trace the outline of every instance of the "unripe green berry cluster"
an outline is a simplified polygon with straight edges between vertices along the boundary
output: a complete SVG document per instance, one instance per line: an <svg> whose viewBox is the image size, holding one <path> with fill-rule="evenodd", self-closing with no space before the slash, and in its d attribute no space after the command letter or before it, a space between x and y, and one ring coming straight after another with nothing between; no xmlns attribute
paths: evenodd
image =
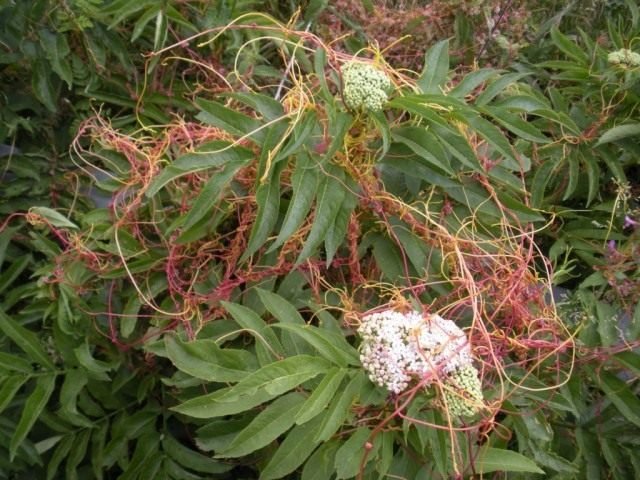
<svg viewBox="0 0 640 480"><path fill-rule="evenodd" d="M632 67L640 67L640 54L628 49L621 49L616 51L615 51L608 54L608 62L615 65L626 65Z"/></svg>
<svg viewBox="0 0 640 480"><path fill-rule="evenodd" d="M344 85L343 92L344 101L348 108L355 110L361 109L374 112L381 110L388 99L387 92L391 87L391 82L388 76L383 72L368 64L357 62L350 62L342 67L342 73Z"/></svg>
<svg viewBox="0 0 640 480"><path fill-rule="evenodd" d="M482 406L483 398L482 388L477 369L470 363L459 368L450 374L444 387L444 401L445 405L452 417L467 416L471 416L478 412Z"/></svg>

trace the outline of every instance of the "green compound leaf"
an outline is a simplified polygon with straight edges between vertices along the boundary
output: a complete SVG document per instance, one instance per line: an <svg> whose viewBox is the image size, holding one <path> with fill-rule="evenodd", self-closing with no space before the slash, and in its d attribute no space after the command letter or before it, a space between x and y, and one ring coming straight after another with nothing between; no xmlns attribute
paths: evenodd
<svg viewBox="0 0 640 480"><path fill-rule="evenodd" d="M249 375L229 390L222 400L228 402L247 395L252 395L261 389L272 395L279 395L314 377L327 371L330 364L325 360L318 357L306 355L297 355L267 365Z"/></svg>
<svg viewBox="0 0 640 480"><path fill-rule="evenodd" d="M629 467L630 462L623 455L624 450L620 447L620 443L615 438L608 438L605 436L599 436L598 438L600 446L600 450L609 467L608 472L608 477L617 480L626 480L632 478L636 478L631 473Z"/></svg>
<svg viewBox="0 0 640 480"><path fill-rule="evenodd" d="M70 450L66 459L65 472L65 478L68 480L77 480L78 478L77 469L85 456L87 449L91 433L91 430L88 428L78 434Z"/></svg>
<svg viewBox="0 0 640 480"><path fill-rule="evenodd" d="M277 399L253 419L250 424L237 435L228 447L218 451L216 456L220 458L231 458L244 456L267 445L276 439L294 425L295 417L304 401L305 397L298 393L291 393Z"/></svg>
<svg viewBox="0 0 640 480"><path fill-rule="evenodd" d="M69 370L65 376L63 384L60 393L60 406L59 415L68 420L75 425L90 428L93 426L92 422L78 411L77 406L78 397L89 381L85 369L78 368L78 369Z"/></svg>
<svg viewBox="0 0 640 480"><path fill-rule="evenodd" d="M307 6L304 11L304 18L306 22L310 22L315 21L318 17L327 7L329 3L329 0L310 0Z"/></svg>
<svg viewBox="0 0 640 480"><path fill-rule="evenodd" d="M358 396L366 380L364 372L360 370L355 372L354 376L340 395L336 396L325 413L316 417L309 423L313 423L317 419L321 419L322 421L315 436L315 441L323 442L329 440L338 429L343 425L349 414L350 410L352 404Z"/></svg>
<svg viewBox="0 0 640 480"><path fill-rule="evenodd" d="M28 376L22 376L16 375L6 377L0 381L0 412L1 414L11 402L16 394L29 378Z"/></svg>
<svg viewBox="0 0 640 480"><path fill-rule="evenodd" d="M294 427L284 440L262 472L260 476L260 480L272 480L279 479L292 472L305 462L319 443L314 437L322 418L321 416L305 424Z"/></svg>
<svg viewBox="0 0 640 480"><path fill-rule="evenodd" d="M488 85L478 97L475 102L475 106L483 106L487 104L506 89L511 84L516 82L522 78L532 74L527 72L525 73L513 73L502 75Z"/></svg>
<svg viewBox="0 0 640 480"><path fill-rule="evenodd" d="M19 278L20 274L33 262L33 257L30 253L13 259L13 261L8 268L0 271L0 293L4 292L5 290L14 285L14 281Z"/></svg>
<svg viewBox="0 0 640 480"><path fill-rule="evenodd" d="M388 151L390 146L391 140L391 131L388 120L385 116L383 111L376 111L374 112L369 112L370 117L373 121L382 138L382 150L380 155L385 155Z"/></svg>
<svg viewBox="0 0 640 480"><path fill-rule="evenodd" d="M502 166L510 168L517 171L521 168L510 143L500 130L487 120L474 113L461 112L458 117L466 123L490 144L504 158L501 162Z"/></svg>
<svg viewBox="0 0 640 480"><path fill-rule="evenodd" d="M69 59L70 49L65 35L61 34L55 34L46 29L41 29L39 32L40 42L53 70L61 79L65 81L71 90L73 80L73 72Z"/></svg>
<svg viewBox="0 0 640 480"><path fill-rule="evenodd" d="M0 309L0 329L3 333L17 344L33 361L41 365L46 369L53 370L55 367L53 363L42 347L37 335L23 327L8 316Z"/></svg>
<svg viewBox="0 0 640 480"><path fill-rule="evenodd" d="M431 450L437 470L441 475L446 476L447 471L449 464L449 438L448 434L445 430L417 425L416 428L426 430L426 440ZM445 423L441 413L432 409L425 412L425 420L430 423L443 425Z"/></svg>
<svg viewBox="0 0 640 480"><path fill-rule="evenodd" d="M559 118L556 112L550 111L551 106L549 102L546 98L538 96L534 96L528 93L520 94L504 96L500 101L493 104L495 108L506 109L513 112L532 114L557 122Z"/></svg>
<svg viewBox="0 0 640 480"><path fill-rule="evenodd" d="M256 218L253 224L246 249L239 261L244 261L252 255L265 244L269 235L277 223L279 215L280 196L280 175L286 163L281 162L275 166L271 173L268 182L258 187L256 194L256 201L258 208Z"/></svg>
<svg viewBox="0 0 640 480"><path fill-rule="evenodd" d="M198 99L195 104L202 110L196 117L202 122L212 126L220 128L230 133L240 136L248 136L261 143L265 136L265 132L259 128L264 124L260 121L214 101Z"/></svg>
<svg viewBox="0 0 640 480"><path fill-rule="evenodd" d="M335 471L335 456L337 451L340 446L340 442L336 440L332 440L321 445L306 462L302 471L301 480L331 480L332 476Z"/></svg>
<svg viewBox="0 0 640 480"><path fill-rule="evenodd" d="M18 449L40 416L50 397L53 392L55 385L56 375L43 375L38 378L34 389L24 405L19 422L14 433L9 446L10 454L10 462L14 459Z"/></svg>
<svg viewBox="0 0 640 480"><path fill-rule="evenodd" d="M472 169L472 170L484 173L484 170L479 161L476 154L463 136L447 127L433 125L433 131L441 144L445 147L446 151L453 157L457 159L461 164Z"/></svg>
<svg viewBox="0 0 640 480"><path fill-rule="evenodd" d="M40 216L53 226L60 228L65 228L78 229L78 226L63 215L57 211L50 208L44 207L34 207L29 210L30 212Z"/></svg>
<svg viewBox="0 0 640 480"><path fill-rule="evenodd" d="M406 284L410 272L406 271L403 257L399 249L394 240L381 234L372 235L373 241L373 255L376 263L385 277L389 282Z"/></svg>
<svg viewBox="0 0 640 480"><path fill-rule="evenodd" d="M551 141L536 128L529 123L518 116L512 113L505 108L495 107L487 107L481 110L490 116L499 124L520 138L533 142L545 144Z"/></svg>
<svg viewBox="0 0 640 480"><path fill-rule="evenodd" d="M147 7L154 2L147 0L143 0L134 3L124 0L117 0L102 8L102 13L113 17L109 26L110 29L129 17L133 16L137 12Z"/></svg>
<svg viewBox="0 0 640 480"><path fill-rule="evenodd" d="M108 363L94 358L91 352L91 349L89 345L88 338L84 343L73 350L76 358L80 364L82 366L89 372L91 376L100 380L108 381L109 377L106 373L117 367L117 363Z"/></svg>
<svg viewBox="0 0 640 480"><path fill-rule="evenodd" d="M291 199L282 225L279 233L276 239L267 251L267 253L272 251L284 244L298 228L307 216L310 210L317 191L319 181L318 168L309 155L304 154L297 156L296 165L292 177L292 184L293 194Z"/></svg>
<svg viewBox="0 0 640 480"><path fill-rule="evenodd" d="M310 420L322 412L332 400L335 396L343 380L347 373L347 369L340 369L335 367L329 370L319 385L314 390L312 394L306 400L303 406L295 416L295 424L303 424Z"/></svg>
<svg viewBox="0 0 640 480"><path fill-rule="evenodd" d="M487 473L499 471L510 472L523 472L544 474L544 471L537 466L536 463L519 453L509 450L488 447L481 450L476 461L475 468L476 472L481 473Z"/></svg>
<svg viewBox="0 0 640 480"><path fill-rule="evenodd" d="M171 409L174 411L192 417L205 419L231 415L247 411L278 396L278 394L272 394L264 390L259 390L251 395L246 395L229 402L223 399L230 391L232 386L209 394L193 398Z"/></svg>
<svg viewBox="0 0 640 480"><path fill-rule="evenodd" d="M76 440L76 436L72 434L68 434L62 438L62 440L58 443L56 448L49 460L47 466L47 480L53 480L56 476L59 467L63 460L67 458L72 447Z"/></svg>
<svg viewBox="0 0 640 480"><path fill-rule="evenodd" d="M440 93L439 87L446 82L449 70L449 59L448 40L442 40L437 43L426 52L425 59L425 65L417 84L421 89L423 93Z"/></svg>
<svg viewBox="0 0 640 480"><path fill-rule="evenodd" d="M270 121L275 120L285 114L282 103L269 96L253 92L230 92L223 95L232 98L250 107L262 116L265 120Z"/></svg>
<svg viewBox="0 0 640 480"><path fill-rule="evenodd" d="M555 171L558 166L553 159L548 159L541 165L537 169L534 175L531 188L531 203L533 207L539 208L543 206L544 197L547 186L551 180Z"/></svg>
<svg viewBox="0 0 640 480"><path fill-rule="evenodd" d="M34 63L31 83L33 94L51 113L55 113L57 109L57 96L51 80L51 72L48 62L43 60L39 60Z"/></svg>
<svg viewBox="0 0 640 480"><path fill-rule="evenodd" d="M357 351L347 343L342 334L333 332L310 325L288 324L279 323L281 324L273 324L272 327L286 330L298 336L315 348L322 357L331 362L341 367L345 367L348 365L359 365L359 359Z"/></svg>
<svg viewBox="0 0 640 480"><path fill-rule="evenodd" d="M579 173L580 167L580 163L579 158L575 155L570 155L567 160L568 160L568 179L567 186L563 195L562 200L564 201L570 198L576 190L579 183L580 177Z"/></svg>
<svg viewBox="0 0 640 480"><path fill-rule="evenodd" d="M635 375L640 376L640 355L632 351L624 351L614 355L612 359L613 360L633 372ZM635 310L640 310L640 304L639 302Z"/></svg>
<svg viewBox="0 0 640 480"><path fill-rule="evenodd" d="M221 302L223 307L228 311L236 322L245 330L256 338L256 354L261 365L265 365L271 363L274 357L280 357L284 356L284 350L276 335L266 323L266 322L252 310L244 306L229 302Z"/></svg>
<svg viewBox="0 0 640 480"><path fill-rule="evenodd" d="M437 125L443 128L449 129L451 128L447 121L435 110L430 106L425 103L424 96L416 95L406 95L408 96L393 98L388 102L388 106L401 109L423 118L433 125Z"/></svg>
<svg viewBox="0 0 640 480"><path fill-rule="evenodd" d="M349 113L338 111L333 113L333 115L329 117L329 137L331 140L327 150L324 155L321 163L324 164L328 163L334 156L344 145L345 141L345 137L353 121L353 117Z"/></svg>
<svg viewBox="0 0 640 480"><path fill-rule="evenodd" d="M29 374L33 372L33 368L31 363L27 360L25 358L1 352L0 353L0 367L12 371Z"/></svg>
<svg viewBox="0 0 640 480"><path fill-rule="evenodd" d="M270 291L260 288L256 288L261 301L267 309L279 322L303 325L306 323L294 305L281 296Z"/></svg>
<svg viewBox="0 0 640 480"><path fill-rule="evenodd" d="M185 230L188 229L197 223L214 209L219 199L225 188L233 178L239 169L247 164L248 158L238 161L234 161L224 164L220 171L215 172L201 190L184 220L182 226Z"/></svg>
<svg viewBox="0 0 640 480"><path fill-rule="evenodd" d="M392 134L394 141L403 143L407 146L422 159L431 165L451 175L455 174L448 161L448 158L441 145L433 134L424 128L418 127L408 126L392 130Z"/></svg>
<svg viewBox="0 0 640 480"><path fill-rule="evenodd" d="M587 480L601 480L602 476L603 461L601 455L601 450L596 435L582 428L577 428L575 432L577 444L585 461L585 472Z"/></svg>
<svg viewBox="0 0 640 480"><path fill-rule="evenodd" d="M610 372L603 370L596 372L592 369L588 368L589 373L596 383L603 391L607 397L616 407L625 418L637 426L640 426L640 400L629 388L625 382Z"/></svg>
<svg viewBox="0 0 640 480"><path fill-rule="evenodd" d="M636 136L640 135L640 123L633 123L631 124L626 124L617 126L610 129L603 133L601 137L598 140L595 145L596 147L605 144L618 141L632 136Z"/></svg>
<svg viewBox="0 0 640 480"><path fill-rule="evenodd" d="M463 79L449 92L449 95L458 98L463 98L488 80L500 73L502 71L491 68L483 68L465 75Z"/></svg>
<svg viewBox="0 0 640 480"><path fill-rule="evenodd" d="M151 20L157 17L162 8L162 5L155 5L147 9L144 14L141 15L136 22L132 31L131 42L134 42L140 37Z"/></svg>
<svg viewBox="0 0 640 480"><path fill-rule="evenodd" d="M335 464L337 475L337 479L346 479L355 477L360 469L360 463L365 451L364 449L365 443L368 439L371 433L368 427L359 427L337 451L335 457ZM371 454L367 459L371 460Z"/></svg>
<svg viewBox="0 0 640 480"><path fill-rule="evenodd" d="M176 462L184 467L203 473L216 474L223 473L233 468L233 465L220 462L189 448L179 442L171 435L166 435L162 440L162 445L165 452Z"/></svg>
<svg viewBox="0 0 640 480"><path fill-rule="evenodd" d="M246 427L253 419L250 415L246 415L230 419L218 419L210 421L198 428L195 441L198 447L202 450L208 452L221 450L227 447L236 435Z"/></svg>
<svg viewBox="0 0 640 480"><path fill-rule="evenodd" d="M283 159L292 155L302 155L306 152L303 147L307 146L312 134L317 130L319 125L318 123L317 114L313 111L309 111L304 114L303 119L296 123L291 136L287 142L283 147L276 155L273 162L276 163Z"/></svg>
<svg viewBox="0 0 640 480"><path fill-rule="evenodd" d="M174 365L180 370L196 378L214 382L238 382L247 376L253 369L256 360L248 351L237 349L222 349L212 340L198 340L190 342L184 342L175 336L165 336L165 343L166 352Z"/></svg>
<svg viewBox="0 0 640 480"><path fill-rule="evenodd" d="M582 160L583 160L587 175L588 190L586 206L590 205L596 197L599 192L600 179L601 171L597 159L587 151L585 151Z"/></svg>
<svg viewBox="0 0 640 480"><path fill-rule="evenodd" d="M358 198L355 193L359 188L356 182L346 176L345 182L346 188L343 200L333 223L329 228L324 242L326 257L326 264L328 268L333 261L334 257L345 238L352 213L358 205Z"/></svg>
<svg viewBox="0 0 640 480"><path fill-rule="evenodd" d="M553 27L550 31L552 42L565 54L583 65L588 65L590 60L588 54L583 51L579 46L559 31L557 27Z"/></svg>
<svg viewBox="0 0 640 480"><path fill-rule="evenodd" d="M334 166L330 165L326 167L326 175L321 182L317 197L317 205L311 230L299 255L296 261L296 266L298 266L312 255L317 247L324 241L331 226L334 223L345 196L344 171Z"/></svg>
<svg viewBox="0 0 640 480"><path fill-rule="evenodd" d="M278 396L294 388L304 382L327 371L329 367L328 362L320 358L307 355L298 355L269 364L250 374L234 386L216 391L216 392L189 400L174 408L176 412L199 418L210 418L242 412Z"/></svg>
<svg viewBox="0 0 640 480"><path fill-rule="evenodd" d="M150 198L157 194L164 186L173 180L187 174L196 172L215 167L220 167L228 163L242 163L254 158L253 152L242 147L234 146L232 147L230 143L223 141L215 141L204 144L200 147L197 152L186 154L178 158L158 174L151 183L145 193L148 198Z"/></svg>
<svg viewBox="0 0 640 480"><path fill-rule="evenodd" d="M279 323L305 325L305 321L297 310L295 306L281 296L272 292L260 288L256 288L260 300L269 312ZM284 331L280 336L282 343L287 355L295 355L307 353L313 353L310 347L300 338L290 332Z"/></svg>

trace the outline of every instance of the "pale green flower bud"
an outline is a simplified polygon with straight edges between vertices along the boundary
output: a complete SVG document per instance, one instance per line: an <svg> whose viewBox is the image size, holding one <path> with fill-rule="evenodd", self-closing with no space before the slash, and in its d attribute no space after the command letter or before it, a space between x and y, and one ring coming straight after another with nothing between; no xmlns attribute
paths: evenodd
<svg viewBox="0 0 640 480"><path fill-rule="evenodd" d="M608 62L612 64L616 65L621 63L622 57L619 51L615 51L608 54Z"/></svg>
<svg viewBox="0 0 640 480"><path fill-rule="evenodd" d="M640 54L628 49L621 49L616 51L615 51L608 54L608 62L615 65L620 65L620 64L632 67L640 67Z"/></svg>
<svg viewBox="0 0 640 480"><path fill-rule="evenodd" d="M388 76L383 72L368 64L357 62L350 62L342 67L342 72L344 84L343 93L345 104L351 109L363 109L369 111L380 111L388 99L387 92L391 87L391 82Z"/></svg>

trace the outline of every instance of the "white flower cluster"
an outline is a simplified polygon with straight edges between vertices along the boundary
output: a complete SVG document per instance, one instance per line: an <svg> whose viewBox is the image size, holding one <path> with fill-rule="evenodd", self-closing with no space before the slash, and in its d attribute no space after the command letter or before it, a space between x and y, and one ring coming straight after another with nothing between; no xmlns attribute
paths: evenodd
<svg viewBox="0 0 640 480"><path fill-rule="evenodd" d="M440 374L447 374L472 363L472 356L466 335L454 322L444 319L437 315L432 315L426 320L418 311L405 314L392 310L389 310L365 316L358 331L362 339L360 360L373 382L395 393L403 391L415 377L428 383L436 382Z"/></svg>
<svg viewBox="0 0 640 480"><path fill-rule="evenodd" d="M343 94L344 100L347 106L352 109L364 109L370 111L378 111L382 109L388 98L387 92L391 87L391 82L388 76L383 72L368 64L357 62L350 62L342 67L342 72L344 84Z"/></svg>
<svg viewBox="0 0 640 480"><path fill-rule="evenodd" d="M444 388L444 403L452 417L465 416L471 416L480 410L483 404L483 394L481 384L477 370L474 366L469 364L462 367L453 372L449 377Z"/></svg>
<svg viewBox="0 0 640 480"><path fill-rule="evenodd" d="M608 62L612 64L619 65L627 65L632 67L636 67L640 66L640 54L628 49L622 49L615 51L608 54Z"/></svg>

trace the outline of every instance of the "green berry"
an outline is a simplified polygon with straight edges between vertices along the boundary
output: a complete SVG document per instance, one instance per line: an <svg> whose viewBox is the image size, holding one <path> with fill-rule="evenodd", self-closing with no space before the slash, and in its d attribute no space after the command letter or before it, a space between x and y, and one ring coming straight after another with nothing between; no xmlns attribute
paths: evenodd
<svg viewBox="0 0 640 480"><path fill-rule="evenodd" d="M452 373L446 380L443 390L445 407L453 417L466 416L471 416L478 412L481 408L483 403L483 397L482 388L477 369L469 364L460 367Z"/></svg>

